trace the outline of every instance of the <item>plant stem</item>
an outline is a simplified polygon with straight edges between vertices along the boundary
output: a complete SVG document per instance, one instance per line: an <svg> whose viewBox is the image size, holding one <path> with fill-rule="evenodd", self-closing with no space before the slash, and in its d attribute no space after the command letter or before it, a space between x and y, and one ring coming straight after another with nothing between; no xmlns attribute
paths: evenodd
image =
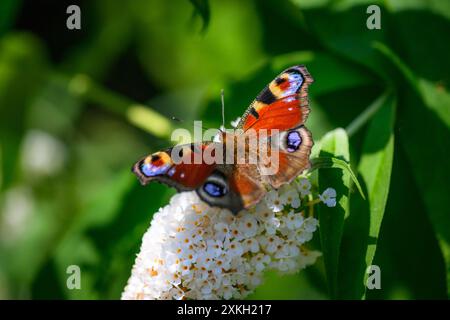
<svg viewBox="0 0 450 320"><path fill-rule="evenodd" d="M384 103L389 94L389 91L387 91L370 104L367 108L348 125L346 129L345 129L349 137L353 136L353 135L363 127L380 108Z"/></svg>
<svg viewBox="0 0 450 320"><path fill-rule="evenodd" d="M70 78L66 79L68 91L74 95L108 110L125 118L132 124L137 127L160 138L169 139L173 128L171 121L167 118L149 107L135 102L111 91L94 82L90 77L84 74L77 74Z"/></svg>
<svg viewBox="0 0 450 320"><path fill-rule="evenodd" d="M314 217L314 205L320 202L320 199L313 200L313 198L311 194L307 196L309 197L308 198L309 202L308 201L307 205L309 208L309 217Z"/></svg>

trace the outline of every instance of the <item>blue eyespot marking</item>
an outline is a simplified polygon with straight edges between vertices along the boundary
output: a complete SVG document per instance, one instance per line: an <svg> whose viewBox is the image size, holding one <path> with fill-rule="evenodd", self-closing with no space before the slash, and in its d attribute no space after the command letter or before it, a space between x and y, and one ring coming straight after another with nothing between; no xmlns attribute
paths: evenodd
<svg viewBox="0 0 450 320"><path fill-rule="evenodd" d="M149 163L147 164L143 163L141 166L141 171L145 176L149 177L156 176L162 174L163 174L170 168L170 164L166 164L161 166L155 166Z"/></svg>
<svg viewBox="0 0 450 320"><path fill-rule="evenodd" d="M300 133L297 131L292 131L287 134L286 141L287 151L292 153L298 150L302 142L302 139Z"/></svg>
<svg viewBox="0 0 450 320"><path fill-rule="evenodd" d="M224 186L212 182L208 182L204 184L203 188L206 193L213 197L220 197L224 196L227 192L227 188Z"/></svg>

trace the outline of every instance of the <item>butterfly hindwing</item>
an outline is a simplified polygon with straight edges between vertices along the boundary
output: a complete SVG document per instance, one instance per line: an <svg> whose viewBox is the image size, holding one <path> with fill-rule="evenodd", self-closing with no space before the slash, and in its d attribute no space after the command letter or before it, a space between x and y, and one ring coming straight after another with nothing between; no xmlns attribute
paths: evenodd
<svg viewBox="0 0 450 320"><path fill-rule="evenodd" d="M232 183L233 177L231 172L227 170L214 170L212 174L208 176L202 185L196 189L198 196L209 205L228 209L235 214L244 208L244 204L242 200L242 197L238 190L232 187Z"/></svg>
<svg viewBox="0 0 450 320"><path fill-rule="evenodd" d="M310 163L309 158L313 144L312 136L308 129L302 125L298 128L285 131L275 135L271 136L271 144L275 150L270 150L271 157L268 157L268 160L259 162L259 169L264 178L272 187L277 189L286 183L289 183L306 169L310 168ZM276 172L271 172L267 175L263 175L268 168L272 168L272 160L277 162L273 167L277 168Z"/></svg>
<svg viewBox="0 0 450 320"><path fill-rule="evenodd" d="M243 208L248 208L253 205L259 202L266 192L266 190L262 182L257 166L253 164L237 164L234 168L230 176L230 187L234 192L239 194L242 202Z"/></svg>
<svg viewBox="0 0 450 320"><path fill-rule="evenodd" d="M152 181L159 181L175 188L179 191L186 191L195 190L199 197L211 206L216 206L228 209L235 214L252 204L256 203L264 194L264 188L258 179L259 175L256 165L228 165L206 164L202 159L202 163L195 163L195 156L206 149L209 144L187 144L154 153L143 158L134 165L132 170L137 176L143 185L145 185ZM183 159L180 163L176 163L175 158Z"/></svg>
<svg viewBox="0 0 450 320"><path fill-rule="evenodd" d="M314 81L304 65L289 67L279 75L269 84L261 92L246 111L239 125L247 136L253 133L251 129L256 130L259 141L258 148L258 167L263 181L269 184L274 188L278 188L282 185L291 181L310 165L309 157L313 143L311 135L304 125L309 113L308 87ZM267 130L268 140L267 152L261 151L261 134L262 130Z"/></svg>

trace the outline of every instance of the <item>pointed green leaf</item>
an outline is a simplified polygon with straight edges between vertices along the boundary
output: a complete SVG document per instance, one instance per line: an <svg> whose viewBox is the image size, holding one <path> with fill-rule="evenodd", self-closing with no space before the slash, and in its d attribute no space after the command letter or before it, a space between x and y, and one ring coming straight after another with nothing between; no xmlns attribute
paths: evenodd
<svg viewBox="0 0 450 320"><path fill-rule="evenodd" d="M368 201L362 201L357 197L351 198L350 215L346 222L342 243L339 274L339 297L355 299L364 297L366 287L365 285L367 277L366 268L371 265L375 254L378 236L384 213L389 190L394 147L394 136L393 131L396 103L391 95L386 100L384 104L378 111L370 123L363 147L363 151L358 168L368 195Z"/></svg>
<svg viewBox="0 0 450 320"><path fill-rule="evenodd" d="M399 107L402 117L398 119L400 141L405 149L413 174L423 198L429 216L436 234L443 257L446 263L447 283L447 292L450 297L450 217L449 213L450 202L445 193L445 187L450 179L450 172L448 168L448 160L450 156L449 130L450 124L450 94L443 86L435 85L424 79L419 78L400 58L395 52L385 45L377 44L376 48L398 69L406 80L399 96Z"/></svg>
<svg viewBox="0 0 450 320"><path fill-rule="evenodd" d="M337 202L336 207L328 207L323 204L318 206L320 229L320 237L327 278L330 297L337 298L337 275L340 246L344 222L344 217L348 215L349 208L348 197L351 182L349 170L319 170L318 177L320 191L322 191L329 187L335 188L337 195ZM326 134L321 141L321 148L320 155L326 157L336 157L336 160L349 161L349 147L347 133L342 129L337 129Z"/></svg>
<svg viewBox="0 0 450 320"><path fill-rule="evenodd" d="M329 168L340 169L347 172L358 190L362 198L365 199L365 196L361 186L356 176L352 170L349 163L341 159L334 157L318 157L311 160L311 166L310 170L311 172L317 169L324 169Z"/></svg>

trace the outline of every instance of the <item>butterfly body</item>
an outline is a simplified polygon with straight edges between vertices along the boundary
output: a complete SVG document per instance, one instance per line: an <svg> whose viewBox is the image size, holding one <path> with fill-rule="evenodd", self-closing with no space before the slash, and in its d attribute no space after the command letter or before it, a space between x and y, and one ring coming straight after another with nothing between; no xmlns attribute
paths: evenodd
<svg viewBox="0 0 450 320"><path fill-rule="evenodd" d="M144 185L152 181L158 181L174 187L179 191L195 190L201 199L211 205L228 209L236 214L242 209L250 207L260 201L269 188L278 188L290 182L304 170L309 168L309 156L313 143L311 135L304 125L309 112L309 105L307 93L308 85L314 81L304 66L295 66L285 70L263 89L244 114L235 132L221 131L218 142L211 141L187 144L160 151L145 157L134 165L132 170Z"/></svg>

